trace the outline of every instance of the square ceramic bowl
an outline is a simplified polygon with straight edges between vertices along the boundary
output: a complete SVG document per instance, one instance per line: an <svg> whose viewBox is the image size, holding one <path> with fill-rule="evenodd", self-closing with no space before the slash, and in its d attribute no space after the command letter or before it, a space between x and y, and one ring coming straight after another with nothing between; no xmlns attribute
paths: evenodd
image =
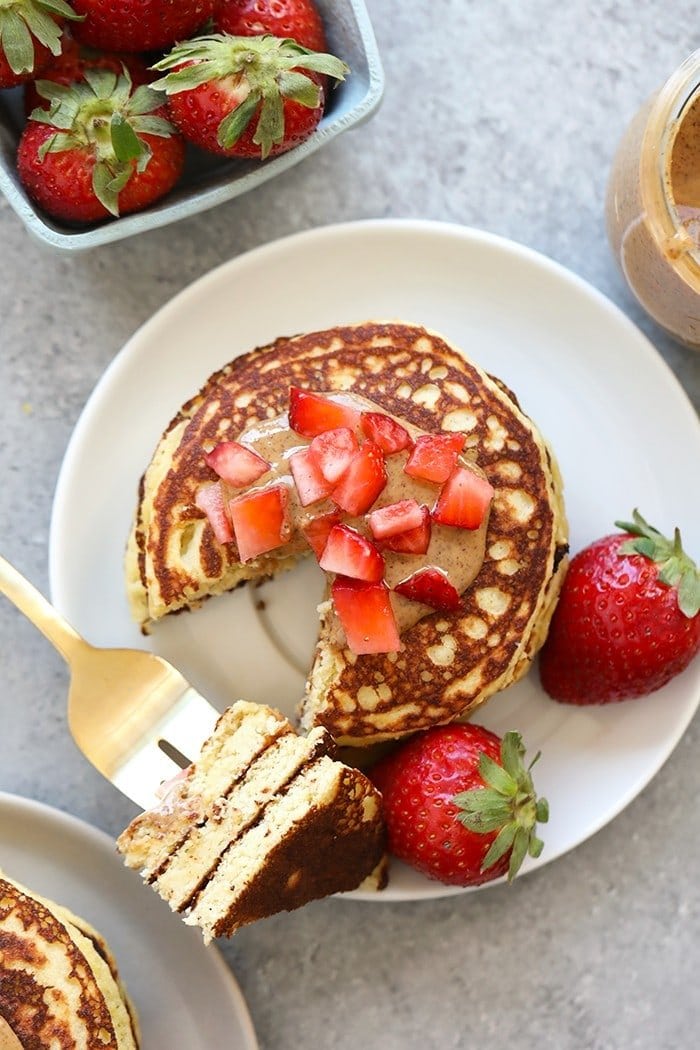
<svg viewBox="0 0 700 1050"><path fill-rule="evenodd" d="M282 172L317 150L336 136L366 120L378 106L382 96L384 83L382 67L364 0L316 0L327 31L329 50L343 59L352 72L331 94L326 111L318 128L310 138L289 152L262 162L220 158L193 148L189 150L183 179L167 197L145 211L87 227L75 227L50 219L30 201L19 181L15 166L15 155L24 120L22 89L0 91L0 188L29 231L48 245L65 250L87 249L165 225L206 210L251 190Z"/></svg>

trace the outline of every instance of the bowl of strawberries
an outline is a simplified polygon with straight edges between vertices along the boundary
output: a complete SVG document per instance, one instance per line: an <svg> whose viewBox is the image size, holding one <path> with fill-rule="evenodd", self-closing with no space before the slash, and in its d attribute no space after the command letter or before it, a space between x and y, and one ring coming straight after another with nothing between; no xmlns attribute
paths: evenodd
<svg viewBox="0 0 700 1050"><path fill-rule="evenodd" d="M364 0L137 0L0 0L0 188L29 231L51 246L69 250L90 248L188 217L241 195L289 168L374 112L384 91L381 65Z"/></svg>

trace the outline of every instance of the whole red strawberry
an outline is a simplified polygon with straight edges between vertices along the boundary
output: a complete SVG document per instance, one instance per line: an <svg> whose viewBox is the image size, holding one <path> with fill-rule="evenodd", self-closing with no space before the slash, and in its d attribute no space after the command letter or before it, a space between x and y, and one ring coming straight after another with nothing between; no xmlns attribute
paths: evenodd
<svg viewBox="0 0 700 1050"><path fill-rule="evenodd" d="M309 51L291 41L270 36L246 37L213 34L181 43L152 67L169 73L153 85L167 93L170 116L187 140L208 151L228 156L264 158L287 151L309 137L318 125L324 109L324 91L320 81L322 74L342 80L348 69L343 62L331 55Z"/></svg>
<svg viewBox="0 0 700 1050"><path fill-rule="evenodd" d="M85 44L106 50L136 52L163 49L195 33L213 13L216 0L72 0L77 13L85 16L85 20L76 28L76 37Z"/></svg>
<svg viewBox="0 0 700 1050"><path fill-rule="evenodd" d="M662 687L688 665L700 648L700 576L695 565L683 551L678 529L671 542L648 524L635 509L632 522L615 522L625 532L606 536L586 547L572 559L540 658L540 677L544 690L556 700L579 705L612 702L645 695Z"/></svg>
<svg viewBox="0 0 700 1050"><path fill-rule="evenodd" d="M381 760L368 773L381 792L390 853L432 878L451 885L476 886L505 874L512 880L527 854L539 856L544 845L535 835L536 823L548 820L548 806L544 799L537 800L529 767L524 766L524 749L519 733L507 732L502 739L480 726L469 723L435 727L417 735Z"/></svg>
<svg viewBox="0 0 700 1050"><path fill-rule="evenodd" d="M76 13L65 0L1 0L0 5L0 88L16 86L36 76L47 66L51 58L60 54L62 26L67 19L77 19Z"/></svg>
<svg viewBox="0 0 700 1050"><path fill-rule="evenodd" d="M66 85L84 79L85 69L107 69L118 75L125 65L135 87L153 80L153 75L140 57L132 53L105 52L82 45L68 35L64 34L61 54L56 57L51 57L47 65L41 72L41 80L47 80ZM49 103L39 95L34 80L25 84L24 98L25 112L29 116L36 107L49 109Z"/></svg>
<svg viewBox="0 0 700 1050"><path fill-rule="evenodd" d="M72 222L84 223L142 209L165 194L178 180L184 164L185 143L165 117L161 94L144 85L133 91L127 71L118 76L107 70L86 69L83 80L68 87L48 81L38 82L38 90L51 104L51 111L36 110L24 129L19 143L17 160L19 176L30 197L52 216Z"/></svg>
<svg viewBox="0 0 700 1050"><path fill-rule="evenodd" d="M269 34L282 38L292 38L296 43L313 51L326 52L328 47L321 17L314 0L218 0L213 20L215 28L218 32L242 36L255 36Z"/></svg>

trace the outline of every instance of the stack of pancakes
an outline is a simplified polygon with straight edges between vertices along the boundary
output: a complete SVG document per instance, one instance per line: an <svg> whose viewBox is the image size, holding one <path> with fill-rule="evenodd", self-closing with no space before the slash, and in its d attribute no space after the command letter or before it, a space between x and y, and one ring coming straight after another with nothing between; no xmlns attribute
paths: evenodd
<svg viewBox="0 0 700 1050"><path fill-rule="evenodd" d="M108 1050L137 1050L139 1045L136 1019L118 975L116 964L104 939L87 923L63 907L41 897L0 873L0 1047L4 1050L45 1050L98 1047Z"/></svg>
<svg viewBox="0 0 700 1050"><path fill-rule="evenodd" d="M184 912L186 923L201 927L206 938L231 935L241 926L283 910L293 910L314 899L355 888L366 879L383 879L385 838L378 791L361 772L334 759L335 748L327 731L320 727L301 737L281 714L267 706L238 701L222 715L196 762L170 785L160 806L137 817L116 842L128 866L136 868L175 911Z"/></svg>
<svg viewBox="0 0 700 1050"><path fill-rule="evenodd" d="M215 477L204 460L203 449L223 440L234 440L254 424L286 413L290 385L322 392L347 391L371 400L381 410L428 432L457 431L466 434L465 454L479 464L495 491L488 527L484 563L457 612L428 614L402 636L402 652L356 656L347 649L327 603L321 606L318 642L301 707L301 727L325 726L339 744L366 746L466 716L491 695L516 681L527 671L546 634L566 567L567 533L560 479L552 453L533 422L522 412L513 393L435 333L413 325L398 323L365 323L283 339L239 357L211 377L200 392L180 410L164 434L142 480L133 531L128 542L126 570L132 611L145 630L157 619L251 580L267 577L295 564L301 554L281 549L242 565L234 544L220 545L195 501L197 490Z"/></svg>

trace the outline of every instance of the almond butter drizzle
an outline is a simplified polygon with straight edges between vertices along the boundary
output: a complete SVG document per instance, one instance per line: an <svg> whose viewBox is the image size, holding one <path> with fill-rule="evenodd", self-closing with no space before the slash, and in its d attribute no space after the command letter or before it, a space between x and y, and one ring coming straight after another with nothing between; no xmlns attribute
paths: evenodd
<svg viewBox="0 0 700 1050"><path fill-rule="evenodd" d="M238 436L237 441L256 452L270 464L270 470L245 492L282 483L289 489L289 512L293 534L284 549L285 553L300 553L309 548L301 529L313 520L338 508L329 498L305 507L301 506L289 465L291 455L309 445L311 440L291 431L287 414L253 425ZM478 530L470 530L433 523L428 551L423 555L401 554L383 550L386 583L390 589L423 567L432 564L443 570L459 594L463 594L478 574L484 561L488 513ZM411 498L433 509L441 486L410 477L403 469L409 455L408 450L385 456L387 482L371 510ZM391 602L400 633L406 630L423 617L434 612L432 608L399 595L391 591ZM385 413L381 407L357 395L318 392L327 399L349 405L359 410ZM343 514L341 520L372 540L366 516L352 517ZM395 416L394 417L415 439L426 432ZM484 472L465 456L461 454L458 463L482 477ZM239 495L245 490L233 489L222 482L227 499Z"/></svg>

